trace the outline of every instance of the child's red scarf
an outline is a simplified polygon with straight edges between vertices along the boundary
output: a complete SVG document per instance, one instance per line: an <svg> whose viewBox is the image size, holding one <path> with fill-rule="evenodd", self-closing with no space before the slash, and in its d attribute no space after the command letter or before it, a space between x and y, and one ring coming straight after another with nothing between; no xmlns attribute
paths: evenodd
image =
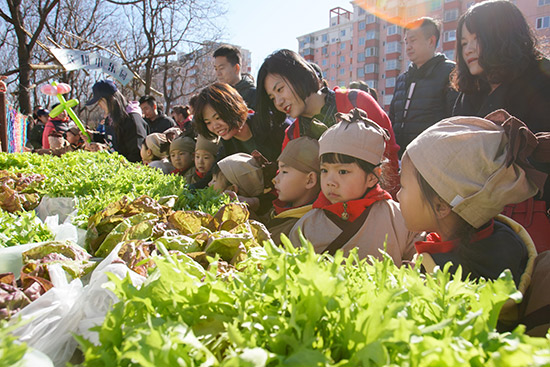
<svg viewBox="0 0 550 367"><path fill-rule="evenodd" d="M344 220L348 220L352 222L360 216L366 208L370 206L374 203L381 200L387 200L391 199L391 195L386 191L381 188L378 183L377 185L367 192L367 193L363 198L342 203L337 203L333 204L326 198L322 192L319 195L317 199L313 204L313 208L327 210L337 215Z"/></svg>
<svg viewBox="0 0 550 367"><path fill-rule="evenodd" d="M415 242L415 246L417 253L427 253L431 254L444 253L448 253L454 250L455 247L459 244L459 240L442 241L440 235L434 232L427 234L425 241L419 241ZM494 230L494 218L488 226L484 227L474 234L471 240L471 244L489 237L493 234Z"/></svg>

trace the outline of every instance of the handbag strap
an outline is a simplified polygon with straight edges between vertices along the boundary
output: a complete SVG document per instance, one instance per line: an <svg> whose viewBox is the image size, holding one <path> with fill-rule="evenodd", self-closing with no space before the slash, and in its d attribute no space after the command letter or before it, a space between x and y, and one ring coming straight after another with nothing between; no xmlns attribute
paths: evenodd
<svg viewBox="0 0 550 367"><path fill-rule="evenodd" d="M326 247L325 252L327 252L331 255L334 255L338 249L342 248L359 230L364 223L370 211L371 207L369 205L357 219L352 222L342 220L341 218L334 213L324 209L325 214L335 225L339 227L342 231L338 237L337 237Z"/></svg>

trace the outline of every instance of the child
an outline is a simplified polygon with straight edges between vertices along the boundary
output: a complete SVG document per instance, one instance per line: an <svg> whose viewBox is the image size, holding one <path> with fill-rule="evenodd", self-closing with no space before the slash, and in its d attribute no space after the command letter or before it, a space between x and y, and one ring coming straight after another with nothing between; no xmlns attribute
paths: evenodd
<svg viewBox="0 0 550 367"><path fill-rule="evenodd" d="M193 173L193 156L195 149L195 142L192 138L186 137L179 137L174 139L170 145L170 160L172 164L175 169L170 173L184 176L189 184L189 180Z"/></svg>
<svg viewBox="0 0 550 367"><path fill-rule="evenodd" d="M387 131L366 117L366 112L354 108L350 113L337 115L342 121L328 129L320 138L321 184L321 193L313 205L313 209L301 218L292 229L290 237L294 244L300 244L298 230L301 229L304 235L313 245L317 252L328 252L333 255L338 249L343 249L346 254L353 248L357 247L360 259L370 255L380 258L386 241L386 251L393 259L396 265L400 265L404 259L411 259L414 252L413 242L416 235L407 230L398 204L391 199L391 195L380 187L381 171L380 167L385 148L385 143L389 138Z"/></svg>
<svg viewBox="0 0 550 367"><path fill-rule="evenodd" d="M262 167L258 163L255 158L248 154L244 153L236 153L221 160L213 167L212 172L213 177L209 185L219 192L232 191L238 195L240 201L246 202L249 206L251 213L259 209L260 201L258 197L264 193L264 179Z"/></svg>
<svg viewBox="0 0 550 367"><path fill-rule="evenodd" d="M140 153L143 163L151 167L159 169L165 174L168 174L174 170L174 166L169 161L167 157L170 149L170 144L167 140L165 135L161 133L153 133L148 135L144 141L141 148Z"/></svg>
<svg viewBox="0 0 550 367"><path fill-rule="evenodd" d="M196 189L204 188L212 178L210 171L215 162L219 147L217 140L210 140L201 135L197 136L197 141L195 149L195 154L194 158L195 170L190 179L189 183L193 184Z"/></svg>
<svg viewBox="0 0 550 367"><path fill-rule="evenodd" d="M278 159L278 174L273 180L278 199L273 201L274 209L266 226L269 230L274 241L278 243L282 233L288 236L295 223L305 214L312 209L312 205L319 193L320 189L319 176L320 172L319 149L319 141L307 137L300 137L289 142Z"/></svg>
<svg viewBox="0 0 550 367"><path fill-rule="evenodd" d="M456 117L443 120L427 129L408 145L402 163L402 186L398 194L407 227L415 231L429 231L425 241L415 243L417 253L423 255L422 266L429 272L438 264L441 268L448 262L452 262L451 271L455 272L458 266L462 266L463 277L495 279L506 269L510 270L520 291L527 280L522 277L536 253L533 243L526 231L517 223L499 214L507 204L520 202L535 195L544 182L544 175L533 169L527 161L528 153L523 145L537 142L533 134L518 120L501 110L491 113L486 119L474 117ZM535 185L536 175L543 178ZM489 120L499 121L505 128Z"/></svg>

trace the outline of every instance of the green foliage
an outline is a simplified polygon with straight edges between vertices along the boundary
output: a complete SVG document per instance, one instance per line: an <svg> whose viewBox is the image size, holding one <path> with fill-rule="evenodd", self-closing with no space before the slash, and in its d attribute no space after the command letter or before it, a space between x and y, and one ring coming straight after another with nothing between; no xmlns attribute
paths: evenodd
<svg viewBox="0 0 550 367"><path fill-rule="evenodd" d="M14 325L8 326L8 322L0 320L0 367L9 367L18 366L28 349L26 344L18 342L16 337L11 334L19 325Z"/></svg>
<svg viewBox="0 0 550 367"><path fill-rule="evenodd" d="M170 196L175 196L174 209L193 210L199 209L208 213L215 213L223 203L228 202L228 197L216 193L211 189L200 190L193 192L187 189L185 181L182 176L172 175L164 175L160 170L152 169L141 164L130 163L124 158L116 153L75 151L59 157L45 155L41 156L34 154L14 154L0 153L0 169L16 172L44 174L47 178L36 191L44 195L52 197L74 197L79 214L75 222L80 225L87 222L88 217L101 210L110 203L120 200L125 194L132 200L142 195L147 195L157 200Z"/></svg>
<svg viewBox="0 0 550 367"><path fill-rule="evenodd" d="M13 214L0 210L0 248L13 246L15 245L47 241L54 239L54 237L50 230L37 218L34 212L20 212L16 214Z"/></svg>
<svg viewBox="0 0 550 367"><path fill-rule="evenodd" d="M510 273L506 272L496 281L481 282L461 281L461 274L449 275L448 267L432 275L424 275L417 269L395 267L388 255L383 261L358 259L355 252L345 259L340 251L333 257L315 254L311 245L296 249L285 240L286 250L267 243L262 258L250 257L238 265L240 271L220 276L215 265L204 273L187 258L168 257L155 259L157 267L139 290L127 279L111 278L113 290L120 300L107 315L103 324L94 329L99 332L100 347L79 337L85 358L84 366L163 366L176 365L199 366L457 366L550 366L550 340L527 337L520 327L511 333L499 334L495 330L497 316L503 304L516 290Z"/></svg>

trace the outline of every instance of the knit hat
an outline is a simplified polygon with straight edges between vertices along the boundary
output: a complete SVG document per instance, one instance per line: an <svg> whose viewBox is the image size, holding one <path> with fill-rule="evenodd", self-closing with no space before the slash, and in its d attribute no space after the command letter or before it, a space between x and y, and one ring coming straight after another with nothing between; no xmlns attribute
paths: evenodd
<svg viewBox="0 0 550 367"><path fill-rule="evenodd" d="M319 148L319 143L317 140L307 137L301 137L292 140L288 143L283 151L278 158L278 160L293 168L305 173L308 173L313 171L318 173L320 171Z"/></svg>
<svg viewBox="0 0 550 367"><path fill-rule="evenodd" d="M188 137L179 137L175 139L174 139L170 145L170 154L172 151L179 150L185 152L187 152L194 153L195 149L195 142L192 138Z"/></svg>
<svg viewBox="0 0 550 367"><path fill-rule="evenodd" d="M516 119L502 109L489 115L485 119L474 117L453 117L440 121L423 132L407 146L405 153L409 156L416 169L441 198L451 206L453 211L474 227L478 228L500 213L507 204L518 203L534 196L545 181L545 175L535 170L526 160L537 144L537 139L522 122Z"/></svg>
<svg viewBox="0 0 550 367"><path fill-rule="evenodd" d="M373 121L368 118L365 111L355 108L347 114L340 113L336 114L337 119L342 120L331 127L323 134L319 140L320 151L319 152L319 157L326 153L337 153L346 155L361 159L374 165L380 164L385 150L385 141L389 140L389 135L386 129L381 127Z"/></svg>
<svg viewBox="0 0 550 367"><path fill-rule="evenodd" d="M221 171L230 183L236 185L239 189L239 194L249 197L257 196L263 193L264 189L264 182L262 169L256 160L251 155L243 153L236 153L225 158L219 161L218 165Z"/></svg>
<svg viewBox="0 0 550 367"><path fill-rule="evenodd" d="M204 150L210 153L215 157L216 157L219 149L219 142L216 138L216 140L211 140L199 134L197 137L197 141L196 145L195 150Z"/></svg>
<svg viewBox="0 0 550 367"><path fill-rule="evenodd" d="M168 142L165 135L161 133L152 133L147 136L145 142L147 148L151 150L154 156L160 158L164 158L168 156L167 152L162 150L164 144L168 144Z"/></svg>

